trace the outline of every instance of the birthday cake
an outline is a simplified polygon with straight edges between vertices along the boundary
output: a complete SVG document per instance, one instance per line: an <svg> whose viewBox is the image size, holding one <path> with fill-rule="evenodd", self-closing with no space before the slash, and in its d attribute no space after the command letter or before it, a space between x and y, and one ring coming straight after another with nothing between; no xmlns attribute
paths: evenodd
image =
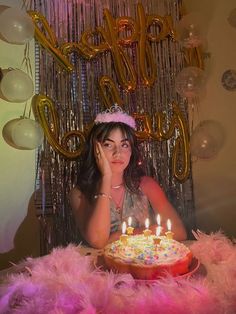
<svg viewBox="0 0 236 314"><path fill-rule="evenodd" d="M152 235L146 237L142 234L127 237L126 241L117 240L107 245L104 250L104 258L106 266L109 270L120 273L130 273L135 279L152 280L171 274L173 277L187 273L192 260L192 253L185 245L173 239L169 239L165 236L159 236L159 244L155 243L156 236Z"/></svg>

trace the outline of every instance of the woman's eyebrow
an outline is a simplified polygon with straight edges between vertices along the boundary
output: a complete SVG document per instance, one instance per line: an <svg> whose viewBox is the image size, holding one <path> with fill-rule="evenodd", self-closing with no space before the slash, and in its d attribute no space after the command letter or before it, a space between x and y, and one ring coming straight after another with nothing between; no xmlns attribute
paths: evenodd
<svg viewBox="0 0 236 314"><path fill-rule="evenodd" d="M104 141L109 141L114 143L114 141L112 139L108 138L104 138Z"/></svg>
<svg viewBox="0 0 236 314"><path fill-rule="evenodd" d="M114 140L113 140L109 138L105 138L104 141L109 141L114 143ZM122 139L121 142L125 142L128 141L128 138L124 138L126 139Z"/></svg>

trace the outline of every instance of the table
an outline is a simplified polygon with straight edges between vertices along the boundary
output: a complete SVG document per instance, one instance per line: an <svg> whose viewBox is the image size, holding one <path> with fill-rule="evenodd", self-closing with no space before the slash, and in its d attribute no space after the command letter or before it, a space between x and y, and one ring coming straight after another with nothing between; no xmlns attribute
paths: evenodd
<svg viewBox="0 0 236 314"><path fill-rule="evenodd" d="M94 263L98 266L104 266L104 263L102 258L103 250L101 249L96 249L86 246L82 245L77 247L79 252L82 256L89 256L93 258L94 258ZM28 264L27 262L22 264L21 264L10 267L1 271L0 272L0 282L4 280L8 275L15 274L22 272ZM205 275L205 269L203 265L201 265L198 270L197 274L202 273L200 274ZM183 242L186 246L190 247L194 242L193 240L186 240L188 241L183 241Z"/></svg>

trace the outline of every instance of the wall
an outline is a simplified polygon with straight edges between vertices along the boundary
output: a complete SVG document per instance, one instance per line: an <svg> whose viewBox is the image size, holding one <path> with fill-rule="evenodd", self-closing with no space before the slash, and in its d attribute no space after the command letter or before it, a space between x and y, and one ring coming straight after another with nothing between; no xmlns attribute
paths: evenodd
<svg viewBox="0 0 236 314"><path fill-rule="evenodd" d="M14 103L6 101L0 98L0 185L0 269L9 266L10 261L15 262L27 255L35 256L39 254L39 230L38 221L35 214L32 195L33 195L35 180L35 166L36 154L35 150L19 150L14 148L6 143L2 135L2 131L4 126L8 121L19 117L23 114L25 103ZM0 67L4 70L10 67L20 69L24 54L24 45L16 45L10 44L5 41L0 39ZM7 1L0 1L0 11L6 6L20 5L22 1ZM30 56L32 68L34 71L34 40L30 44ZM27 106L29 110L30 100Z"/></svg>
<svg viewBox="0 0 236 314"><path fill-rule="evenodd" d="M236 148L235 144L236 126L235 122L236 110L236 91L228 91L222 86L221 81L222 74L228 69L232 69L236 70L236 28L230 26L227 19L231 11L236 8L236 4L234 0L221 1L217 0L199 1L187 0L186 5L188 12L199 12L201 16L208 42L206 50L210 53L211 57L206 60L206 70L208 78L205 97L201 100L195 113L194 121L195 125L200 121L209 119L213 119L219 121L224 129L225 135L225 144L217 156L210 160L199 160L193 163L194 189L198 228L208 232L215 231L221 229L229 236L236 237L236 229L235 225L236 217Z"/></svg>
<svg viewBox="0 0 236 314"><path fill-rule="evenodd" d="M234 119L236 115L236 99L235 92L228 92L221 85L221 75L227 69L236 69L236 63L235 55L236 49L236 29L231 27L227 21L228 14L235 6L235 0L220 1L214 0L201 1L195 0L186 0L186 6L188 11L196 10L200 11L207 36L208 42L207 51L211 53L211 58L206 61L206 70L208 74L207 91L205 97L199 104L194 116L194 124L206 119L214 119L220 121L225 131L226 141L224 147L214 159L205 161L199 160L193 163L194 190L198 228L208 232L217 230L221 228L230 236L236 236L235 222L236 218L236 171L236 155L235 140L236 128ZM35 151L16 150L7 144L0 135L0 264L0 268L8 267L10 261L15 262L27 255L36 256L39 252L39 227L34 208L32 195L34 190L35 174ZM8 44L0 39L0 67L4 69L11 67L20 67L23 57L24 46ZM24 105L7 102L0 98L0 131L9 120L19 117L23 113ZM20 5L21 1L0 0L0 4L9 6ZM31 46L31 60L33 68L34 57L33 40Z"/></svg>

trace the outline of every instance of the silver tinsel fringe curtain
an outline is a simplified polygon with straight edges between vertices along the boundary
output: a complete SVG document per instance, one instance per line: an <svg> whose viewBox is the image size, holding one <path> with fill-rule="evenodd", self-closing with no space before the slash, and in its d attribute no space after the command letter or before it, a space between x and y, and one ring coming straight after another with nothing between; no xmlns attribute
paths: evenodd
<svg viewBox="0 0 236 314"><path fill-rule="evenodd" d="M173 101L177 102L186 118L188 118L185 101L177 96L174 86L175 75L183 68L183 56L179 43L167 38L157 43L153 43L151 47L156 63L157 79L152 87L144 87L138 79L136 91L128 92L118 85L114 69L112 55L106 52L89 61L75 53L69 57L75 69L70 73L66 73L51 54L36 43L36 79L37 93L46 95L52 99L59 117L59 129L62 134L71 130L84 130L84 126L92 122L96 114L103 108L99 92L98 83L100 78L105 75L109 76L115 81L126 112L150 113L152 117L158 111L162 111L171 116L171 105ZM41 224L41 254L47 254L52 247L80 241L68 202L68 194L71 188L76 184L78 171L80 164L79 159L71 161L58 154L45 139L44 144L38 154L38 178L40 187L36 192L36 202L38 214ZM33 9L44 16L55 33L59 44L70 42L79 42L83 32L104 25L103 10L106 7L114 18L124 16L137 17L137 0L59 0L55 1L35 0ZM147 173L156 178L181 216L189 232L194 228L194 207L191 171L188 179L183 183L178 182L171 171L170 153L174 144L173 140L161 141L149 140L142 142L146 164ZM139 1L143 6L146 14L171 15L175 26L180 17L181 1L167 0L145 0ZM134 44L129 50L133 65L137 68L137 51Z"/></svg>

